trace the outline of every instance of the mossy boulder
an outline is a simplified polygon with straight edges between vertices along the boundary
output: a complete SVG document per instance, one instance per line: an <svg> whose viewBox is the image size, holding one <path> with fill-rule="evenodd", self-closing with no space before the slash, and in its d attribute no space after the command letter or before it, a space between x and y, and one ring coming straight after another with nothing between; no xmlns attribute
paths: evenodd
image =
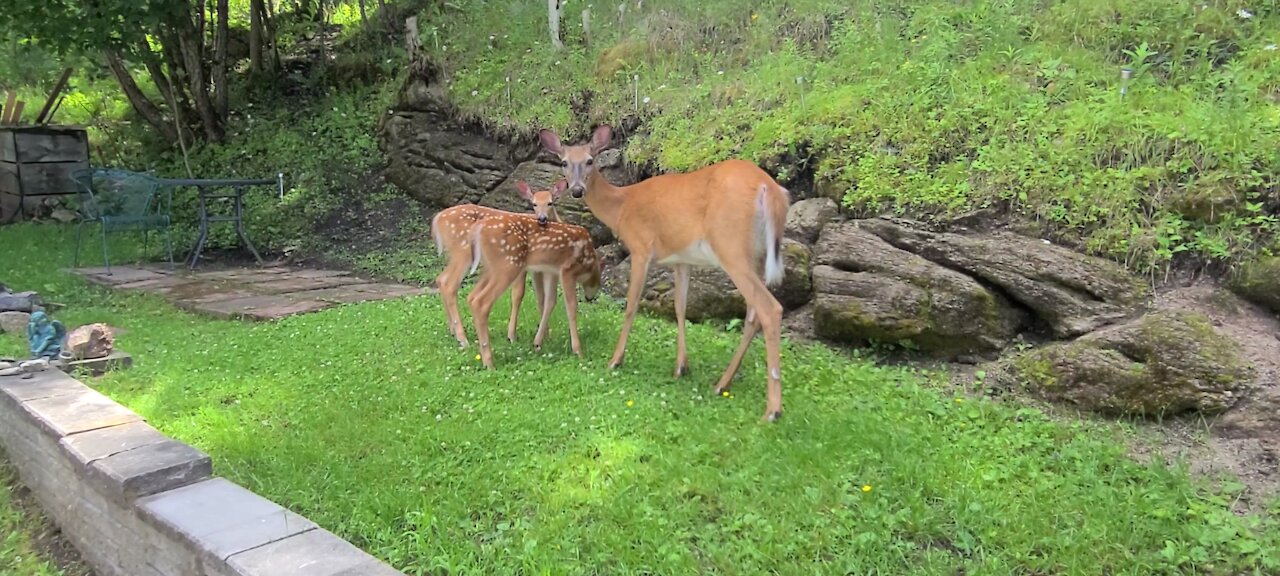
<svg viewBox="0 0 1280 576"><path fill-rule="evenodd" d="M1061 343L1018 354L1001 362L994 373L1007 384L1025 385L1031 392L1048 400L1072 405L1081 409L1109 415L1170 416L1191 411L1217 415L1233 406L1253 382L1253 369L1241 360L1239 348L1235 342L1217 333L1203 314L1183 311L1164 311L1149 314L1137 320L1095 332L1071 342Z"/></svg>
<svg viewBox="0 0 1280 576"><path fill-rule="evenodd" d="M1273 256L1257 260L1244 266L1241 271L1233 280L1230 286L1233 292L1245 299L1269 310L1274 313L1280 314L1280 257Z"/></svg>
<svg viewBox="0 0 1280 576"><path fill-rule="evenodd" d="M893 246L980 281L1028 309L1058 338L1071 338L1135 316L1144 310L1150 291L1144 282L1114 262L1090 256L1038 239L1006 232L978 235L930 232L913 223L876 218L863 221L861 227Z"/></svg>
<svg viewBox="0 0 1280 576"><path fill-rule="evenodd" d="M939 266L909 252L895 248L876 236L861 229L855 221L827 225L815 247L814 286L814 332L827 340L861 345L874 341L893 344L908 342L923 352L942 357L954 357L990 354L1003 348L1025 323L1027 315L998 294L994 293L964 274Z"/></svg>
<svg viewBox="0 0 1280 576"><path fill-rule="evenodd" d="M689 320L697 322L712 319L726 320L745 317L745 301L727 275L717 267L692 268L690 279L686 315ZM785 308L789 310L805 305L812 297L810 273L811 252L807 246L790 239L784 239L782 249L785 273L782 285L770 290ZM642 309L666 318L674 318L674 283L671 269L660 265L651 265L639 305ZM629 256L617 265L605 271L602 281L603 289L615 298L625 299L628 287L631 261Z"/></svg>

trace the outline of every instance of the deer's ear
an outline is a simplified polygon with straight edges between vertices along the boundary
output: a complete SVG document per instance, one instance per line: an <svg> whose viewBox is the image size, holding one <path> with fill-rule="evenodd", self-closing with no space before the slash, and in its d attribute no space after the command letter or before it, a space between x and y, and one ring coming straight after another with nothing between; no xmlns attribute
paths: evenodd
<svg viewBox="0 0 1280 576"><path fill-rule="evenodd" d="M611 141L612 131L611 127L606 124L598 127L594 131L590 142L592 154L596 154L608 147Z"/></svg>
<svg viewBox="0 0 1280 576"><path fill-rule="evenodd" d="M532 192L528 184L522 180L517 180L516 185L517 190L521 198L526 199L524 200L532 201Z"/></svg>
<svg viewBox="0 0 1280 576"><path fill-rule="evenodd" d="M553 186L552 192L554 198L559 198L567 188L568 184L567 180L561 180L556 182Z"/></svg>
<svg viewBox="0 0 1280 576"><path fill-rule="evenodd" d="M563 147L560 139L553 131L546 129L539 130L539 140L545 150L557 156L563 155Z"/></svg>

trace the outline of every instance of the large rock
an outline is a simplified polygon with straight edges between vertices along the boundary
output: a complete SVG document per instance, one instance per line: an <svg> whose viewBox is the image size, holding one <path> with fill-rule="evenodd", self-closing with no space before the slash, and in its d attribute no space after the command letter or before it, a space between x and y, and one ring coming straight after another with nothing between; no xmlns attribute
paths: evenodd
<svg viewBox="0 0 1280 576"><path fill-rule="evenodd" d="M564 179L560 166L535 160L520 163L497 187L480 198L476 204L521 213L531 212L530 204L517 194L516 182L521 180L529 184L534 191L550 189L555 182ZM611 230L592 215L584 202L566 193L555 204L556 211L566 222L587 228L591 233L592 240L596 246L602 246L613 242L614 238Z"/></svg>
<svg viewBox="0 0 1280 576"><path fill-rule="evenodd" d="M1068 403L1082 409L1112 415L1168 416L1190 411L1214 414L1225 411L1238 401L1252 381L1252 368L1239 359L1239 349L1235 342L1215 332L1207 318L1198 312L1162 311L1147 315L1137 320L1100 330L1070 342L1056 344L1019 354L1001 363L995 371L997 378L1009 384L1024 385L1034 393L1052 401Z"/></svg>
<svg viewBox="0 0 1280 576"><path fill-rule="evenodd" d="M728 276L720 268L696 267L691 271L686 317L692 321L743 318L746 310L745 302ZM783 249L785 274L782 285L771 290L786 310L804 305L810 298L811 292L809 266L811 253L805 245L784 238ZM671 269L657 264L650 266L640 305L642 309L669 318L674 318L674 284ZM605 272L602 282L605 291L617 298L625 299L628 287L631 261L629 257Z"/></svg>
<svg viewBox="0 0 1280 576"><path fill-rule="evenodd" d="M974 236L931 232L881 219L861 221L862 227L896 247L909 251L948 268L960 271L996 288L1012 299L1032 310L1057 338L1071 338L1132 316L1141 310L1149 294L1146 284L1114 262L1086 255L1036 239L1008 233Z"/></svg>
<svg viewBox="0 0 1280 576"><path fill-rule="evenodd" d="M25 334L27 325L30 319L31 314L27 312L11 311L0 312L0 333L17 334Z"/></svg>
<svg viewBox="0 0 1280 576"><path fill-rule="evenodd" d="M786 220L786 237L794 239L807 244L813 244L817 239L823 227L838 217L839 211L836 202L828 198L813 198L796 202L789 208Z"/></svg>
<svg viewBox="0 0 1280 576"><path fill-rule="evenodd" d="M36 292L28 291L22 292L0 292L0 312L13 311L30 313L36 308L42 305L42 300Z"/></svg>
<svg viewBox="0 0 1280 576"><path fill-rule="evenodd" d="M1260 259L1244 266L1239 274L1233 280L1230 285L1232 290L1243 298L1267 309L1274 313L1280 314L1280 257L1269 257Z"/></svg>
<svg viewBox="0 0 1280 576"><path fill-rule="evenodd" d="M101 323L95 323L78 327L67 334L64 350L70 351L77 360L100 358L110 355L114 348L115 334L111 327Z"/></svg>
<svg viewBox="0 0 1280 576"><path fill-rule="evenodd" d="M855 221L826 226L815 248L814 287L814 330L817 335L828 340L858 344L871 342L900 343L907 341L922 351L941 356L987 355L1004 347L1026 320L1026 315L1000 295L989 290L968 276L945 268L894 246L860 228Z"/></svg>
<svg viewBox="0 0 1280 576"><path fill-rule="evenodd" d="M474 203L503 182L516 165L510 154L508 146L487 138L439 128L430 113L400 111L386 121L384 131L388 178L412 197L434 208L442 208L468 202Z"/></svg>

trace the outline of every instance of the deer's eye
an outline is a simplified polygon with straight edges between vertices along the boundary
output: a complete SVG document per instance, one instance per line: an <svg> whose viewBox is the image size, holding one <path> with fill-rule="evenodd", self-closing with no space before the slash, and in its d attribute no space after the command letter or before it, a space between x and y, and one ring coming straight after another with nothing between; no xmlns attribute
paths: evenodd
<svg viewBox="0 0 1280 576"><path fill-rule="evenodd" d="M594 159L592 158L588 158L586 161L586 165L590 166L593 165Z"/></svg>
<svg viewBox="0 0 1280 576"><path fill-rule="evenodd" d="M562 167L568 167L569 164L567 160L562 160L564 159L560 160L559 165Z"/></svg>

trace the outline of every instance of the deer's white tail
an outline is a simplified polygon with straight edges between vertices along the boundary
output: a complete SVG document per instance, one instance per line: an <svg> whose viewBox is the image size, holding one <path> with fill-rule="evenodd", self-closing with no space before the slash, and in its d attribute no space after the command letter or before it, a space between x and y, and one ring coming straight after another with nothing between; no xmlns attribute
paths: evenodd
<svg viewBox="0 0 1280 576"><path fill-rule="evenodd" d="M784 267L780 248L781 240L780 230L785 224L785 213L779 214L776 200L771 197L769 184L760 184L757 206L758 214L762 221L763 225L765 249L765 285L771 287L776 287L782 283L784 276ZM780 189L785 199L786 191Z"/></svg>
<svg viewBox="0 0 1280 576"><path fill-rule="evenodd" d="M481 223L476 223L472 228L471 234L472 246L472 259L471 266L466 276L469 276L475 273L481 261L481 250L480 237Z"/></svg>
<svg viewBox="0 0 1280 576"><path fill-rule="evenodd" d="M436 248L438 256L443 254L443 239L442 239L438 223L440 213L438 213L432 218L431 225L432 236Z"/></svg>

